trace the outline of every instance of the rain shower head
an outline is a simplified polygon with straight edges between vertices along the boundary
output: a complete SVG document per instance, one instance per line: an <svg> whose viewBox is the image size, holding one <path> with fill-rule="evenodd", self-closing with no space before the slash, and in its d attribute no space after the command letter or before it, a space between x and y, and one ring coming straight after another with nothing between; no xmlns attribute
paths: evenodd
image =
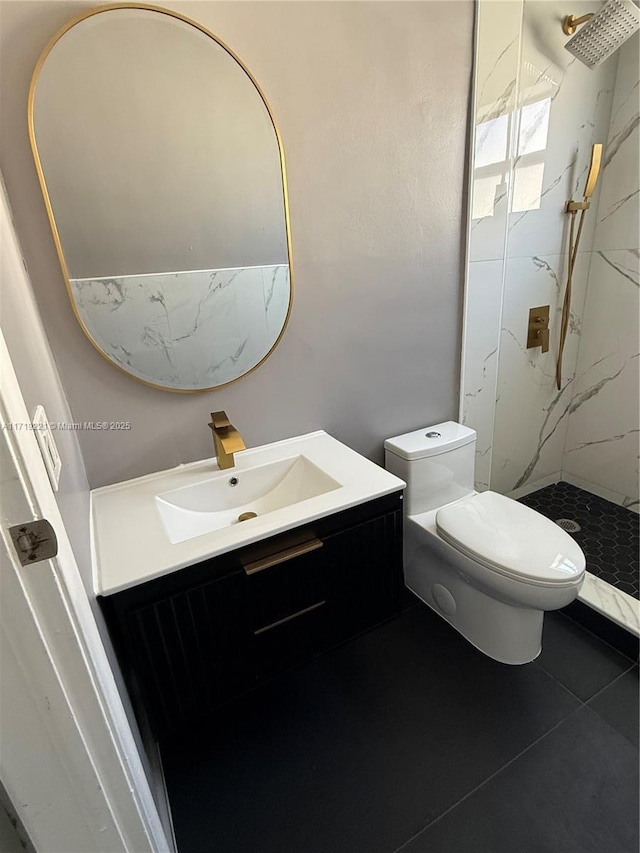
<svg viewBox="0 0 640 853"><path fill-rule="evenodd" d="M590 68L594 68L611 56L618 48L640 28L640 10L633 0L607 0L598 12L580 17L566 16L562 23L564 33L573 36L565 46L572 54ZM576 33L577 25L587 23Z"/></svg>

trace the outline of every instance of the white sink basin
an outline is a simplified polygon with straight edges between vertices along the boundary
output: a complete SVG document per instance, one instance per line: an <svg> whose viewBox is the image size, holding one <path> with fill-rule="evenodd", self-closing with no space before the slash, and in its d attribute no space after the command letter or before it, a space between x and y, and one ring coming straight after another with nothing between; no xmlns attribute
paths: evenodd
<svg viewBox="0 0 640 853"><path fill-rule="evenodd" d="M405 483L321 430L235 453L234 467L220 471L216 459L206 459L92 490L92 544L96 593L108 594L116 592L292 529L402 489ZM242 513L257 513L246 521L237 521Z"/></svg>
<svg viewBox="0 0 640 853"><path fill-rule="evenodd" d="M238 523L251 523L253 519L339 488L340 484L302 455L292 457L246 469L228 469L205 481L159 494L155 499L162 523L169 540L173 544Z"/></svg>

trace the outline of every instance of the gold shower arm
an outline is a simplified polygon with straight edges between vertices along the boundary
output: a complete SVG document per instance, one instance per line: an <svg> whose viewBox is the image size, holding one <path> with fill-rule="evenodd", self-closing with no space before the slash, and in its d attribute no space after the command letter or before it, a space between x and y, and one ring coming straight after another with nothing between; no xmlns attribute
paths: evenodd
<svg viewBox="0 0 640 853"><path fill-rule="evenodd" d="M569 36L574 34L579 25L588 21L595 16L593 12L579 17L572 15L565 16L562 22L562 28L564 33Z"/></svg>

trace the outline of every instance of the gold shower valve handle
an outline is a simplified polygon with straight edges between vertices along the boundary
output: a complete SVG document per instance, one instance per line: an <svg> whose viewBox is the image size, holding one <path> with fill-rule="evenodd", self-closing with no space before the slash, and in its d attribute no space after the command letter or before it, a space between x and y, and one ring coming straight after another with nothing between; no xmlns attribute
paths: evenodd
<svg viewBox="0 0 640 853"><path fill-rule="evenodd" d="M532 308L529 312L527 338L527 348L541 347L543 352L547 352L549 348L549 327L550 305Z"/></svg>
<svg viewBox="0 0 640 853"><path fill-rule="evenodd" d="M545 328L538 331L538 336L540 343L542 353L549 351L549 329Z"/></svg>

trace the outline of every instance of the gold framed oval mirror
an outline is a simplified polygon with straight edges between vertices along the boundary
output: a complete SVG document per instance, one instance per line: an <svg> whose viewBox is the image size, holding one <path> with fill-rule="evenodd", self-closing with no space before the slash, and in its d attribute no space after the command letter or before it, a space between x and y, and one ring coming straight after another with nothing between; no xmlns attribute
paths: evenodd
<svg viewBox="0 0 640 853"><path fill-rule="evenodd" d="M145 4L123 3L98 8L73 18L46 46L33 73L28 106L30 140L56 246L75 316L92 344L110 363L137 380L166 391L189 392L211 390L228 384L260 366L280 341L289 317L292 300L291 252L284 155L275 120L259 85L238 57L210 31L178 13Z"/></svg>

